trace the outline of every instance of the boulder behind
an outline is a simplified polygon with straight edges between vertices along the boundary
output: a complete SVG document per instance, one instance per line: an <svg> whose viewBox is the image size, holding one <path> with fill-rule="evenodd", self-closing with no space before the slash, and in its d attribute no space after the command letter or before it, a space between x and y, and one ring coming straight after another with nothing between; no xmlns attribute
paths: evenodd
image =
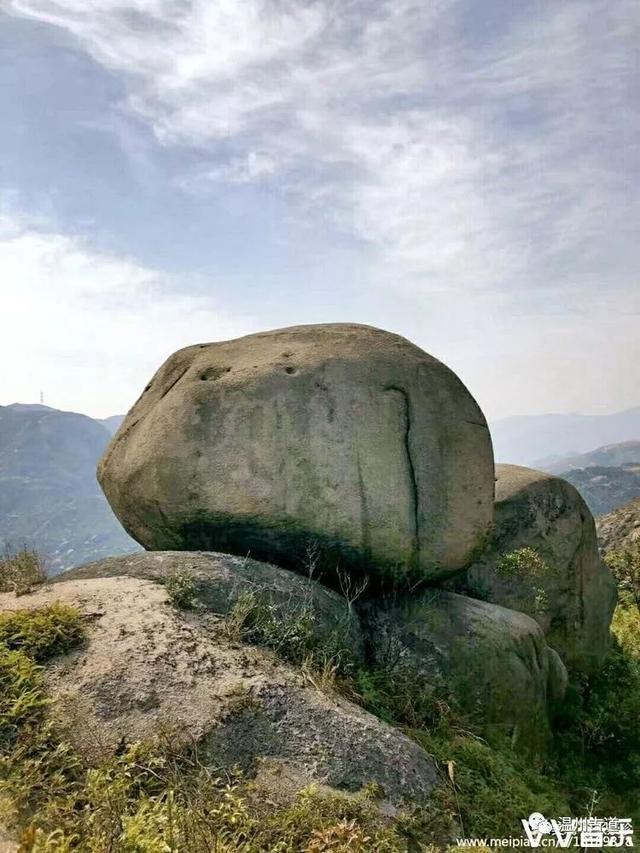
<svg viewBox="0 0 640 853"><path fill-rule="evenodd" d="M594 518L576 488L561 478L515 465L497 465L495 537L493 545L459 583L469 595L529 614L540 624L550 645L558 651L565 662L581 670L591 671L597 668L608 652L610 643L609 627L616 601L615 581L599 554Z"/></svg>
<svg viewBox="0 0 640 853"><path fill-rule="evenodd" d="M557 654L547 647L542 631L535 621L526 615L495 605L436 589L428 589L419 593L365 604L361 610L367 645L377 665L387 668L392 679L394 672L408 671L448 695L453 703L489 734L507 736L519 751L534 757L543 754L549 742L551 720L555 704L562 699L567 683L566 669Z"/></svg>

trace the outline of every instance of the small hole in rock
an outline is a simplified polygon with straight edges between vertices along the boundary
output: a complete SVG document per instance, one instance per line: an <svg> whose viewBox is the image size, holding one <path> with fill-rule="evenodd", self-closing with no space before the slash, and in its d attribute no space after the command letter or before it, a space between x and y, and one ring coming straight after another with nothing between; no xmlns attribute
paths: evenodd
<svg viewBox="0 0 640 853"><path fill-rule="evenodd" d="M290 375L295 374L297 371L295 367L291 366L287 366L286 368L285 366L285 372Z"/></svg>
<svg viewBox="0 0 640 853"><path fill-rule="evenodd" d="M215 380L219 379L223 375L231 371L231 367L210 367L203 371L200 375L200 380L204 381L211 380Z"/></svg>

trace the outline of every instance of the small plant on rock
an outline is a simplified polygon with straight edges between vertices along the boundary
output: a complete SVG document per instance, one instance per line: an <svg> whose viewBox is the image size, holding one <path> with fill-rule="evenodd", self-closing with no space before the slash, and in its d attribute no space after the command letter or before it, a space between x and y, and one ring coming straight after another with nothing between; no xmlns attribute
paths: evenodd
<svg viewBox="0 0 640 853"><path fill-rule="evenodd" d="M546 577L549 573L549 567L542 557L535 549L528 547L524 547L502 555L497 564L497 569L501 574L512 577L526 576L535 577Z"/></svg>
<svg viewBox="0 0 640 853"><path fill-rule="evenodd" d="M535 549L528 547L524 547L502 555L496 565L497 572L506 579L515 582L519 590L518 595L520 606L529 612L533 611L537 614L545 614L549 608L549 597L543 581L552 573L550 567ZM532 581L537 581L536 585L532 585ZM521 608L514 605L515 609Z"/></svg>
<svg viewBox="0 0 640 853"><path fill-rule="evenodd" d="M17 595L30 593L33 587L46 582L47 576L42 559L36 551L24 547L21 551L13 552L8 549L0 560L0 592L13 592Z"/></svg>
<svg viewBox="0 0 640 853"><path fill-rule="evenodd" d="M323 689L332 689L339 681L348 693L352 693L347 684L354 670L355 662L342 631L337 629L328 633L319 630L310 604L305 600L284 604L274 601L267 595L246 588L239 593L224 623L224 631L228 639L268 648L287 662L300 667L307 680Z"/></svg>
<svg viewBox="0 0 640 853"><path fill-rule="evenodd" d="M193 578L187 573L183 571L174 571L165 579L165 588L172 604L179 609L191 609L195 603L197 591L197 585Z"/></svg>
<svg viewBox="0 0 640 853"><path fill-rule="evenodd" d="M284 659L300 665L314 642L314 618L311 609L303 603L284 612L284 608L271 601L268 596L259 594L251 590L241 590L226 619L226 632L230 639L264 646L271 649Z"/></svg>

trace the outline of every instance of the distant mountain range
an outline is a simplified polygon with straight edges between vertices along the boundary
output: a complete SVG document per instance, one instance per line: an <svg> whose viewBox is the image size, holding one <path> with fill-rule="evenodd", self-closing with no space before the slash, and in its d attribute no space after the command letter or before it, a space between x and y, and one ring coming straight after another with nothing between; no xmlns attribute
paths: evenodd
<svg viewBox="0 0 640 853"><path fill-rule="evenodd" d="M107 425L80 414L63 412L43 406L16 404L0 408L0 550L29 546L41 551L53 573L98 557L131 552L139 547L126 533L113 514L96 480L96 465L111 436Z"/></svg>
<svg viewBox="0 0 640 853"><path fill-rule="evenodd" d="M593 514L597 516L603 514L608 513L640 495L640 462L615 467L593 466L561 472L561 476L573 484L582 495Z"/></svg>
<svg viewBox="0 0 640 853"><path fill-rule="evenodd" d="M547 470L565 457L571 457L613 444L640 440L640 406L626 411L608 415L592 416L576 414L555 414L511 417L493 422L491 428L497 462L507 462L541 468Z"/></svg>
<svg viewBox="0 0 640 853"><path fill-rule="evenodd" d="M626 441L597 448L590 452L558 458L554 456L547 460L541 460L536 463L536 467L550 473L560 473L578 469L583 469L593 467L615 468L631 464L640 464L640 440L638 441Z"/></svg>
<svg viewBox="0 0 640 853"><path fill-rule="evenodd" d="M586 453L540 461L533 466L542 470L560 475L576 486L595 515L608 513L640 494L640 441L626 441L615 444L607 445Z"/></svg>

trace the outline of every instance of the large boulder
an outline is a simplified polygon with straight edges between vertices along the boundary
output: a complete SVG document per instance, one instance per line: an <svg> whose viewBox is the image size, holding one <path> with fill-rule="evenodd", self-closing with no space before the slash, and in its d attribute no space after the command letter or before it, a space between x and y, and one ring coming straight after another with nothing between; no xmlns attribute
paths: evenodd
<svg viewBox="0 0 640 853"><path fill-rule="evenodd" d="M447 576L465 567L485 542L493 517L493 467L491 442L485 418L467 389L451 370L400 336L361 325L335 324L280 329L225 342L192 346L174 353L158 371L128 415L99 464L99 480L114 511L130 534L148 550L214 550L254 557L300 571L310 542L318 548L326 571L374 572L376 580L403 581Z"/></svg>
<svg viewBox="0 0 640 853"><path fill-rule="evenodd" d="M470 570L459 587L469 594L529 614L540 624L550 645L557 650L565 662L580 670L591 671L599 666L609 650L610 639L609 628L617 597L615 582L599 553L594 518L577 490L562 478L515 465L497 465L495 537L492 545Z"/></svg>
<svg viewBox="0 0 640 853"><path fill-rule="evenodd" d="M57 601L78 608L86 618L88 637L80 648L51 662L45 670L45 685L53 701L52 711L68 740L90 759L105 757L132 741L148 739L160 733L171 733L176 743L199 744L199 759L217 769L240 767L248 776L261 775L268 769L274 779L291 778L300 789L314 782L341 791L358 791L370 782L380 785L390 803L399 804L406 800L425 802L438 779L434 761L417 743L346 700L315 688L303 675L266 650L230 640L220 619L206 608L183 611L170 605L165 588L155 581L126 577L67 580L42 587L18 600L20 609L37 609ZM15 595L0 595L0 612L17 609Z"/></svg>
<svg viewBox="0 0 640 853"><path fill-rule="evenodd" d="M508 737L517 750L532 756L542 755L548 744L551 720L556 705L563 697L567 682L566 670L558 655L547 647L542 631L536 622L525 614L442 590L425 589L421 593L368 602L361 607L367 645L376 664L387 669L392 680L395 673L434 693L437 698L449 698L453 705L477 722L487 734Z"/></svg>

